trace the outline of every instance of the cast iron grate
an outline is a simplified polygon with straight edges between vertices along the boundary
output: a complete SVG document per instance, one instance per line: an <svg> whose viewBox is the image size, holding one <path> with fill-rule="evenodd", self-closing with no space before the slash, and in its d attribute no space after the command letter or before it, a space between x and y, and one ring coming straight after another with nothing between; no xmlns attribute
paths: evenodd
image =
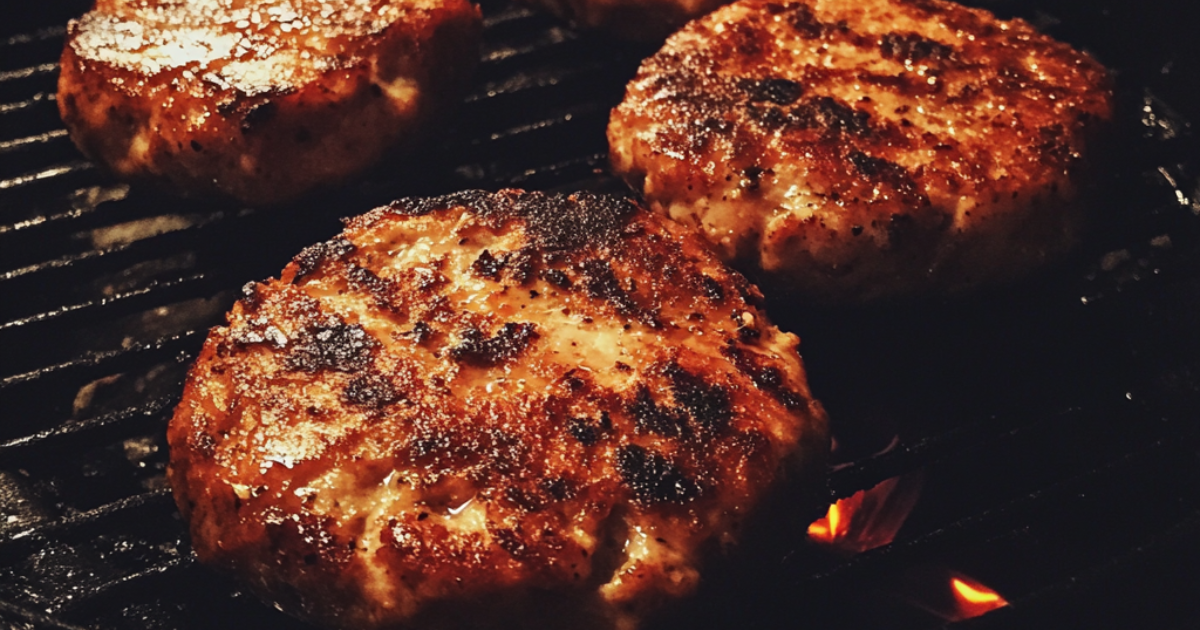
<svg viewBox="0 0 1200 630"><path fill-rule="evenodd" d="M845 463L830 475L831 496L845 496L896 475L921 471L926 481L919 505L895 544L851 558L837 558L804 543L799 531L763 563L714 571L698 600L658 626L725 627L932 628L947 621L913 603L912 577L928 567L950 568L977 577L1004 593L1014 606L958 625L965 627L1194 627L1200 614L1180 593L1196 592L1200 579L1179 569L1200 559L1200 482L1196 428L1200 335L1191 329L1200 304L1196 144L1186 120L1168 104L1191 103L1198 71L1165 14L1119 2L1087 8L991 2L1000 13L1023 15L1071 42L1089 47L1122 73L1118 149L1100 223L1075 262L1017 287L952 303L897 306L883 312L825 313L779 302L773 317L803 335L814 388L832 410ZM263 210L210 201L180 200L111 180L75 152L58 119L53 88L65 20L87 8L72 0L14 15L0 47L0 385L0 623L29 628L210 628L234 624L278 628L302 627L195 563L161 473L167 458L162 434L190 358L246 280L273 275L299 248L337 231L337 220L400 196L499 187L621 190L605 173L604 124L645 49L574 31L545 16L497 2L486 4L486 45L476 84L441 141L416 158L393 158L353 184L287 208ZM1132 16L1148 20L1159 31L1134 30ZM894 436L896 448L873 455Z"/></svg>

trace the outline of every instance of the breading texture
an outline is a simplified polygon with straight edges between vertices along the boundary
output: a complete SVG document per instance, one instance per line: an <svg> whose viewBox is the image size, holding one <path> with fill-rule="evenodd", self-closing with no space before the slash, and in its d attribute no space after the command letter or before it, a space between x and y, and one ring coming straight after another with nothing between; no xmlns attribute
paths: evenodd
<svg viewBox="0 0 1200 630"><path fill-rule="evenodd" d="M254 205L291 201L317 185L338 183L376 161L390 146L416 143L427 125L460 96L478 59L481 22L479 9L466 0L98 0L92 10L70 24L62 58L57 103L71 136L81 151L122 178L155 181L182 192L222 193Z"/></svg>
<svg viewBox="0 0 1200 630"><path fill-rule="evenodd" d="M402 201L350 220L343 235L303 250L276 280L253 284L203 346L169 428L170 480L199 558L243 576L260 596L301 617L334 627L632 627L644 613L694 589L702 547L735 538L755 505L787 475L795 481L822 464L829 445L825 414L809 393L794 334L781 332L764 317L759 290L722 264L691 232L619 198L502 191Z"/></svg>
<svg viewBox="0 0 1200 630"><path fill-rule="evenodd" d="M688 25L645 61L610 120L608 133L614 170L644 195L652 209L701 229L723 258L773 289L788 290L825 302L848 303L936 291L952 291L1014 279L1068 250L1080 231L1079 189L1085 178L1087 146L1111 115L1111 92L1105 70L1093 59L1039 33L1022 20L1000 21L988 12L938 0L742 0Z"/></svg>

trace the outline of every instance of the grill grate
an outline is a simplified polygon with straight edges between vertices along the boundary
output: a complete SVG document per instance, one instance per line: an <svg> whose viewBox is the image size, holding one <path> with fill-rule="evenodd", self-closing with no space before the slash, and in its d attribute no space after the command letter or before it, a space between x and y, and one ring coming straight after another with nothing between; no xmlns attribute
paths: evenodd
<svg viewBox="0 0 1200 630"><path fill-rule="evenodd" d="M1092 50L1122 73L1117 149L1097 226L1078 259L1031 282L953 303L897 306L885 312L825 313L782 302L771 305L775 320L802 334L814 389L832 411L843 461L828 478L831 496L842 497L896 475L922 471L924 495L895 544L850 558L836 558L803 542L798 531L781 526L783 541L757 565L717 560L697 599L658 627L779 627L780 620L824 628L935 628L946 621L914 604L905 586L929 566L960 570L998 588L1014 605L955 628L1196 627L1200 611L1170 595L1197 591L1200 579L1179 569L1200 559L1200 432L1192 424L1199 397L1200 219L1196 142L1185 119L1168 104L1195 103L1200 55L1188 55L1182 22L1129 1L1077 7L992 0L989 9L1032 18L1055 34ZM13 35L0 35L0 295L0 573L0 623L22 628L122 628L303 627L240 592L235 583L196 564L162 476L167 458L163 433L191 358L247 280L273 275L300 248L338 231L337 220L401 196L498 187L622 190L606 172L606 117L646 49L576 32L547 17L493 0L485 4L485 54L473 88L441 140L418 157L395 156L344 189L319 193L291 208L253 209L213 201L180 199L113 181L76 153L58 119L53 92L66 19L85 10L82 1L68 0L31 11L1 10ZM1159 31L1131 30L1139 18ZM895 436L895 449L873 453Z"/></svg>

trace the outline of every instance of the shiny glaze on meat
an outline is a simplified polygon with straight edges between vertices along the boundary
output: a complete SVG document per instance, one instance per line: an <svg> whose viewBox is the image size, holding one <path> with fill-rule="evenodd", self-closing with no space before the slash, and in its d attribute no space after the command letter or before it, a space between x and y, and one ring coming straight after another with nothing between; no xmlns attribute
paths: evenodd
<svg viewBox="0 0 1200 630"><path fill-rule="evenodd" d="M478 58L480 11L466 0L122 0L98 0L93 10L70 23L62 60L57 103L73 140L86 155L123 178L155 180L180 191L225 193L248 203L271 203L292 200L318 184L335 183L373 163L391 145L415 140L424 124L457 98Z"/></svg>
<svg viewBox="0 0 1200 630"><path fill-rule="evenodd" d="M938 0L743 0L688 25L643 65L611 119L608 131L614 168L645 196L653 209L701 229L725 259L774 286L831 302L855 302L933 290L952 290L1014 278L1069 249L1079 229L1077 195L1089 137L1111 114L1111 96L1104 69L1091 58L1040 34L1022 20L998 21L988 12Z"/></svg>
<svg viewBox="0 0 1200 630"><path fill-rule="evenodd" d="M760 292L718 261L698 237L621 199L579 194L571 197L507 191L402 201L348 221L344 234L302 251L277 280L248 284L224 327L213 329L193 369L169 429L170 477L179 507L190 519L194 548L201 559L240 574L263 597L302 617L336 627L504 627L511 623L555 627L632 627L646 610L693 590L701 545L734 539L757 502L786 474L821 466L828 444L825 415L808 390L794 335L777 330L760 311Z"/></svg>

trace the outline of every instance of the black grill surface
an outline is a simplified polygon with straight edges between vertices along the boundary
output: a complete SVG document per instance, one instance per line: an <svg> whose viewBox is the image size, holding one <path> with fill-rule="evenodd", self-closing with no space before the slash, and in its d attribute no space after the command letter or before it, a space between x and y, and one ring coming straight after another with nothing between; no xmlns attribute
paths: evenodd
<svg viewBox="0 0 1200 630"><path fill-rule="evenodd" d="M1081 250L1067 263L1019 285L961 299L829 313L775 298L774 320L801 335L813 387L833 417L839 463L827 477L832 499L904 473L925 479L918 505L893 544L849 558L807 544L802 525L779 523L777 547L750 561L715 559L700 596L653 625L659 628L1070 628L1199 628L1200 549L1200 194L1197 143L1188 120L1200 110L1200 58L1183 12L1164 4L1113 0L1088 3L993 1L984 5L1005 17L1017 15L1092 53L1117 72L1119 108L1111 158L1097 184L1093 228ZM168 456L163 433L190 361L243 283L275 274L301 247L338 232L338 220L401 196L503 188L623 190L606 172L605 120L647 49L572 30L551 18L497 1L485 3L486 45L475 85L445 133L417 156L393 157L343 189L321 192L292 207L261 210L213 200L182 200L110 179L74 149L57 115L54 92L65 22L88 7L73 0L37 6L5 5L0 22L0 624L20 628L298 628L304 626L245 594L234 581L196 564L163 476ZM961 571L999 590L1013 605L958 624L937 614L929 575Z"/></svg>

